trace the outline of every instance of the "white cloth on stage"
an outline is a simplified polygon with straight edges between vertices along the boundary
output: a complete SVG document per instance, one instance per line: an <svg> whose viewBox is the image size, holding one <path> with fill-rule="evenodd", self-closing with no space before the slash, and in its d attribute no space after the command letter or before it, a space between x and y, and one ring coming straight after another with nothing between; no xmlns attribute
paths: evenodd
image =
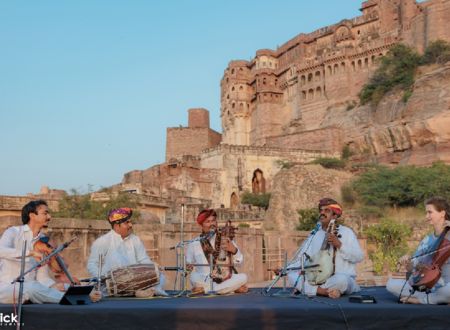
<svg viewBox="0 0 450 330"><path fill-rule="evenodd" d="M11 284L12 281L20 275L23 242L27 240L27 246L26 255L33 249L35 243L43 235L40 233L34 238L32 232L28 225L16 226L7 228L0 239L0 303L10 303L17 302L19 291L19 283ZM24 281L23 301L28 300L34 303L58 303L65 293L51 287L55 282L50 275L48 265L45 265L27 274ZM26 257L25 267L25 271L38 263L33 257Z"/></svg>
<svg viewBox="0 0 450 330"><path fill-rule="evenodd" d="M190 276L191 287L202 287L208 293L211 289L210 272L209 261L207 260L199 240L196 240L187 245L186 254L186 264L200 264L206 266L195 266ZM243 273L235 274L233 273L230 278L220 283L213 282L213 290L219 294L224 294L233 292L247 283L247 275ZM231 257L233 265L239 265L243 263L244 257L234 241L231 242L237 249L237 253ZM215 235L208 240L214 248L216 235Z"/></svg>
<svg viewBox="0 0 450 330"><path fill-rule="evenodd" d="M411 296L416 298L423 304L433 304L450 303L450 257L443 265L441 268L441 276L436 285L432 288L430 293L415 291ZM412 288L406 280L400 279L391 279L387 280L386 289L397 297L402 297L409 296L412 291ZM429 234L420 243L414 255L419 256L427 253L431 248L438 237L433 234ZM414 267L419 262L420 258L414 258L413 263Z"/></svg>
<svg viewBox="0 0 450 330"><path fill-rule="evenodd" d="M113 230L112 230L96 239L92 245L90 255L87 264L88 273L93 277L98 277L99 261L99 256L103 255L103 262L101 276L107 275L111 270L136 264L153 264L153 261L149 258L144 245L140 238L134 234L131 234L124 239L117 233ZM165 277L163 273L160 273L160 282L155 288L155 294L167 295L164 291Z"/></svg>
<svg viewBox="0 0 450 330"><path fill-rule="evenodd" d="M360 291L359 285L356 282L356 264L363 260L363 253L361 249L357 238L352 229L346 226L340 225L338 231L342 245L339 249L336 249L335 258L335 272L324 284L320 285L321 288L330 289L337 289L343 294L348 294ZM317 224L315 231L314 229L302 245L297 260L294 260L287 268L301 267L303 259L307 256L312 257L320 251L323 242L325 238L326 232ZM289 284L296 287L296 289L307 295L312 296L316 296L318 286L310 284L307 280L303 283L305 277L299 275L300 270L291 270L287 275Z"/></svg>

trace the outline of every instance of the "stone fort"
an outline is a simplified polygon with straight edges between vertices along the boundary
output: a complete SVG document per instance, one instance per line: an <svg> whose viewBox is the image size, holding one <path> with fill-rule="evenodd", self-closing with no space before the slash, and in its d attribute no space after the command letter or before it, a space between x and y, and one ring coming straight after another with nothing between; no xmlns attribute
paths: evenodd
<svg viewBox="0 0 450 330"><path fill-rule="evenodd" d="M189 193L194 197L211 199L213 206L233 207L238 201L239 194L245 190L257 192L270 191L273 175L279 171L281 162L305 163L315 158L324 156L339 157L344 145L349 144L345 128L334 118L339 116L336 109L351 108L359 103L358 93L377 67L379 58L385 55L393 45L400 42L412 46L421 53L429 43L437 39L450 40L450 30L446 28L450 13L450 0L430 0L419 3L414 0L367 0L361 4L361 16L343 20L333 25L324 27L307 34L301 33L275 50L261 49L251 61L237 60L231 61L225 70L221 83L221 107L222 135L209 128L209 111L199 108L189 110L189 127L167 128L166 163L171 167L182 166L186 172L185 180L178 180L178 188ZM188 171L199 173L214 173L193 181L189 181ZM255 181L256 175L263 179L264 185Z"/></svg>

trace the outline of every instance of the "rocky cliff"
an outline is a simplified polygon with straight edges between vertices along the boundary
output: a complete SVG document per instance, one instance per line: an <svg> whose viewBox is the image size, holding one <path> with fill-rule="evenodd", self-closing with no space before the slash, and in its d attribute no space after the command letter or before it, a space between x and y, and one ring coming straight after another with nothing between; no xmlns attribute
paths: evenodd
<svg viewBox="0 0 450 330"><path fill-rule="evenodd" d="M446 65L421 67L417 75L412 94L406 103L402 101L403 91L395 91L386 96L377 106L367 105L359 106L349 110L347 105L330 109L321 126L325 128L338 126L341 130L344 145L348 145L354 153L355 160L375 160L382 163L428 165L439 160L450 163L450 61Z"/></svg>

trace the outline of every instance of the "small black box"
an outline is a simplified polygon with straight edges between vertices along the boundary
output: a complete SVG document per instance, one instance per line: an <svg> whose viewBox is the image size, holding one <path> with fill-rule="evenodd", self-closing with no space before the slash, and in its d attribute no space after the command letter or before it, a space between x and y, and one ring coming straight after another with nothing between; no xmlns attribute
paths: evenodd
<svg viewBox="0 0 450 330"><path fill-rule="evenodd" d="M70 286L69 288L61 299L59 303L59 304L64 305L86 305L91 303L91 301L89 295L92 290L94 286L92 285L88 285L84 286Z"/></svg>
<svg viewBox="0 0 450 330"><path fill-rule="evenodd" d="M372 296L368 295L353 295L349 297L349 302L356 303L376 303L376 299Z"/></svg>

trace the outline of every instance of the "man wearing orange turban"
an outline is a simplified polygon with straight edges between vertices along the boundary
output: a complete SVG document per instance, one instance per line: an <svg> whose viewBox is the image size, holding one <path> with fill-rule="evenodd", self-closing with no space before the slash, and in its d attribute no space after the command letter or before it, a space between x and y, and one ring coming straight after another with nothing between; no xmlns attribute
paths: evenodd
<svg viewBox="0 0 450 330"><path fill-rule="evenodd" d="M356 282L356 272L355 267L357 263L363 261L363 253L361 249L357 238L352 229L342 225L337 225L334 232L327 232L330 223L334 223L342 214L342 209L341 205L331 198L324 198L320 200L318 205L320 217L316 227L304 242L298 255L298 259L293 262L288 268L301 268L302 262L309 264L317 264L318 256L324 251L330 255L328 259L331 263L329 266L332 274L328 279L324 279L322 283L314 283L307 278L312 279L307 273L306 278L297 270L288 271L288 279L291 285L295 286L298 291L309 296L313 296L318 295L333 298L338 298L343 294L348 294L359 291L360 289ZM307 270L318 271L321 269L313 267Z"/></svg>
<svg viewBox="0 0 450 330"><path fill-rule="evenodd" d="M213 263L224 264L227 262L218 260L219 249L222 249L231 255L231 259L232 265L240 265L243 261L243 256L235 242L226 237L220 237L220 245L216 244L218 239L216 213L213 209L207 209L200 212L197 217L197 222L200 227L201 225L202 233L199 238L188 245L186 253L186 262L192 271L190 278L193 293L206 293L211 289L210 270L209 262L210 260L209 256L213 255ZM234 273L231 270L225 278L214 278L213 283L213 290L219 294L224 294L232 292L243 293L249 291L246 285L247 279L247 275L242 273ZM223 271L224 267L219 265L220 266Z"/></svg>

